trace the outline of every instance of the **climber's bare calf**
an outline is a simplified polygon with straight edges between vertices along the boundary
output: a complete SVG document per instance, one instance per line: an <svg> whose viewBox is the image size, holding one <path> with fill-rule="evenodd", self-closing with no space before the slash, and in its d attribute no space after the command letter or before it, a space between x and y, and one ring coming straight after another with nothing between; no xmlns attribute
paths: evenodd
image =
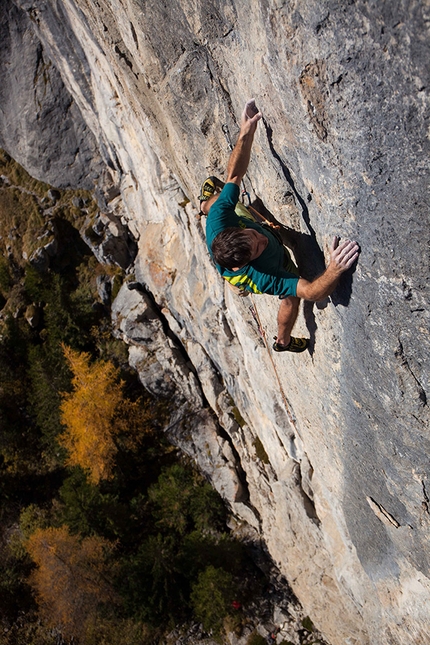
<svg viewBox="0 0 430 645"><path fill-rule="evenodd" d="M300 298L291 296L281 300L277 320L278 328L277 339L276 337L277 343L285 346L289 344L291 339L291 333L297 318L299 309Z"/></svg>

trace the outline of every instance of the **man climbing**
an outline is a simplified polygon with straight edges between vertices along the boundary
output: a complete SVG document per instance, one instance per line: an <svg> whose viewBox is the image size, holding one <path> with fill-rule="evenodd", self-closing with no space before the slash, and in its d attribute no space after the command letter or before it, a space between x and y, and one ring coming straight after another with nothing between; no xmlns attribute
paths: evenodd
<svg viewBox="0 0 430 645"><path fill-rule="evenodd" d="M278 238L270 229L264 228L250 216L237 208L240 192L239 187L248 167L253 139L258 122L262 116L252 99L246 103L242 116L239 136L228 163L226 183L210 178L202 185L201 210L207 217L206 232L207 246L219 272L231 285L251 293L277 295L281 300L277 321L278 329L273 347L275 351L303 352L307 347L310 340L290 336L297 318L300 300L322 301L333 292L342 273L350 268L358 258L359 248L355 241L346 240L339 244L339 237L334 237L330 251L330 262L323 274L311 281L302 278L287 251ZM223 185L220 193L214 192Z"/></svg>

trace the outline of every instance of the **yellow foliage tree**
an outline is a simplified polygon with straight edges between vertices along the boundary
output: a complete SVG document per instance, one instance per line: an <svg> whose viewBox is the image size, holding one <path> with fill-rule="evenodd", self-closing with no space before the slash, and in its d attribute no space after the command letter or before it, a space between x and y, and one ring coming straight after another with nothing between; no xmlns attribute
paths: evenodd
<svg viewBox="0 0 430 645"><path fill-rule="evenodd" d="M123 383L118 380L118 371L111 362L101 361L91 364L89 354L75 351L68 347L64 347L64 352L73 374L72 382L73 392L64 395L61 407L61 419L66 428L59 440L69 453L69 464L80 466L89 473L90 480L96 484L102 479L107 479L111 476L117 450L114 438L120 428L115 422L115 417L121 407L123 396Z"/></svg>
<svg viewBox="0 0 430 645"><path fill-rule="evenodd" d="M141 399L132 401L123 396L123 381L119 381L119 370L109 361L91 362L89 354L75 351L63 345L64 353L73 374L72 380L73 392L64 394L60 409L62 422L66 430L60 435L59 440L69 453L68 465L78 465L87 471L92 483L97 484L101 479L111 479L118 449L118 437L125 450L138 450L140 438L152 431L156 414L162 423L164 414L160 406L153 408L148 405L143 405Z"/></svg>
<svg viewBox="0 0 430 645"><path fill-rule="evenodd" d="M115 601L115 595L106 577L107 568L106 561L107 555L113 550L113 545L103 538L97 536L89 537L80 540L79 536L71 535L67 526L57 528L37 529L27 541L26 548L37 567L31 575L29 580L35 591L41 614L48 625L59 628L68 636L81 637L90 619L94 620L100 604Z"/></svg>

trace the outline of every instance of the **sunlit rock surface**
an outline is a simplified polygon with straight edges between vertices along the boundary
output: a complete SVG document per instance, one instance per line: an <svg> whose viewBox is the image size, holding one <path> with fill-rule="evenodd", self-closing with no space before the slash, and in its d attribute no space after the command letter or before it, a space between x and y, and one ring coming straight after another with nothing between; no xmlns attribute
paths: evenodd
<svg viewBox="0 0 430 645"><path fill-rule="evenodd" d="M96 171L100 153L122 198L121 221L139 245L133 273L140 288L121 293L114 306L118 332L130 344L130 359L145 380L149 373L196 416L208 405L220 421L206 410L199 442L197 422L182 443L223 492L237 515L263 540L308 613L332 644L410 645L430 642L429 502L429 291L428 158L429 148L428 75L430 10L417 0L390 3L280 0L223 1L157 0L5 0L2 18L3 43L30 42L23 48L2 45L1 136L1 144L31 171L57 185L82 181L86 165L89 179ZM259 334L249 301L227 293L209 260L204 243L204 222L197 219L199 183L209 174L223 176L229 156L221 125L227 124L234 140L242 104L252 95L265 116L258 128L246 185L286 228L303 275L310 278L321 270L333 234L358 239L362 252L355 272L345 278L329 302L304 305L296 330L311 337L311 351L303 355L273 355ZM277 299L260 295L253 300L269 345L276 328ZM39 60L70 103L66 125L48 79L42 93ZM63 144L52 157L52 131ZM163 315L157 322L151 306ZM31 127L37 136L23 136Z"/></svg>

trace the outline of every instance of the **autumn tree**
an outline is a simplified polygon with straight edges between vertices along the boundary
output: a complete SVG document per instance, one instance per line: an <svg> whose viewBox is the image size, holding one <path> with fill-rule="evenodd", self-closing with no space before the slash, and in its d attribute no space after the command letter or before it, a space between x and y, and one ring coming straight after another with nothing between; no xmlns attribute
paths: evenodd
<svg viewBox="0 0 430 645"><path fill-rule="evenodd" d="M30 577L30 584L34 587L41 614L48 625L61 629L66 636L82 637L89 620L94 619L101 604L114 601L115 597L107 577L107 557L112 551L113 545L103 538L96 536L88 537L80 540L79 536L70 534L68 527L64 526L59 528L37 529L28 539L26 547L31 557L37 566Z"/></svg>
<svg viewBox="0 0 430 645"><path fill-rule="evenodd" d="M65 432L60 436L60 443L69 451L69 465L78 465L88 472L91 482L96 483L111 476L117 448L114 438L116 427L113 421L123 397L122 390L122 383L118 381L118 371L111 362L100 361L91 364L89 354L75 351L68 347L64 347L65 355L73 374L72 382L73 392L64 395L61 407L61 419L66 428Z"/></svg>
<svg viewBox="0 0 430 645"><path fill-rule="evenodd" d="M78 465L88 472L91 483L97 484L100 480L112 478L118 446L118 436L121 435L124 448L128 449L138 441L137 434L143 435L151 431L152 413L140 400L132 401L124 397L123 388L124 383L119 380L119 370L109 361L99 361L91 363L89 354L75 351L68 347L63 347L64 353L73 374L72 381L73 391L63 395L61 406L61 420L66 429L59 438L60 442L67 450L69 454L68 465Z"/></svg>

